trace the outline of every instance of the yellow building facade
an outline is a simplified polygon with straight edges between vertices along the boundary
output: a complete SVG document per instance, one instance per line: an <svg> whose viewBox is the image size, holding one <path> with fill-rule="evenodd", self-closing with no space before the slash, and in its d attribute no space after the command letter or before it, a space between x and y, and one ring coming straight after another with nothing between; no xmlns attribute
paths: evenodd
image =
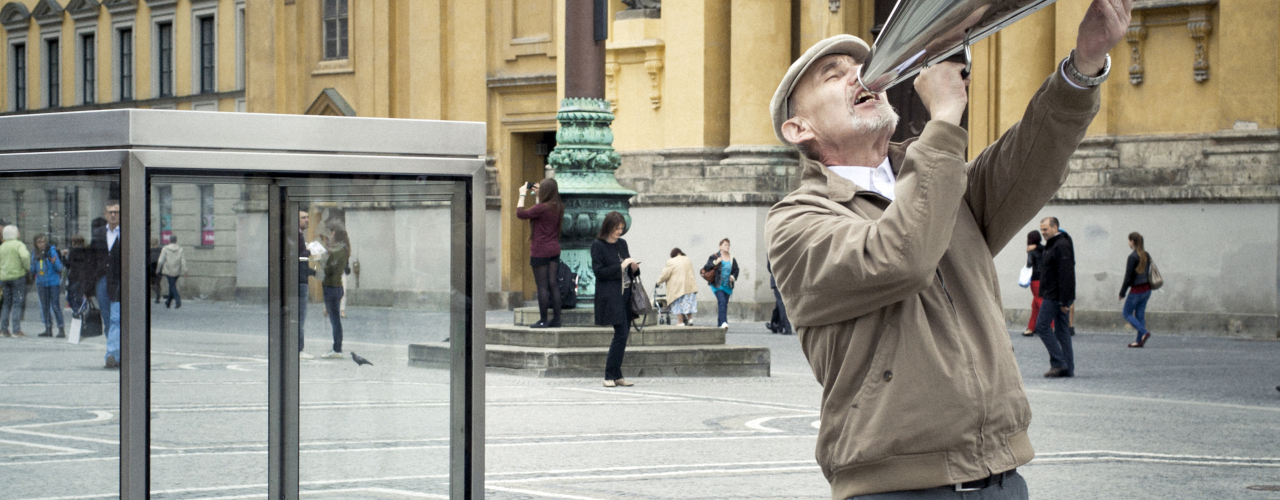
<svg viewBox="0 0 1280 500"><path fill-rule="evenodd" d="M242 0L15 0L0 6L0 23L4 29L4 56L0 58L0 69L7 83L0 90L0 108L6 113L69 111L127 107L219 111L244 111L244 25L246 4Z"/></svg>
<svg viewBox="0 0 1280 500"><path fill-rule="evenodd" d="M802 51L820 39L845 32L871 39L894 5L888 0L609 0L610 28L605 60L606 96L615 110L614 145L623 158L618 180L639 193L632 201L631 246L649 269L658 270L674 246L698 260L727 236L744 271L730 314L737 318L762 319L773 306L765 265L763 220L768 208L798 183L796 154L773 137L767 105L783 72ZM1233 300L1210 283L1237 278L1227 265L1192 271L1193 256L1215 253L1211 239L1187 252L1185 284L1196 284L1152 311L1201 311L1214 321L1264 321L1274 333L1280 308L1275 286L1280 172L1276 129L1280 111L1280 8L1275 0L1136 0L1129 37L1112 52L1112 74L1102 89L1102 108L1073 162L1066 186L1046 211L1079 212L1076 222L1063 227L1102 228L1107 214L1131 211L1150 228L1177 221L1224 230L1218 222L1227 212L1191 221L1174 214L1179 207L1250 208L1245 217L1266 228L1259 260L1273 279L1257 287L1262 299ZM247 101L251 112L337 114L383 117L483 121L489 125L490 289L516 299L532 297L532 277L527 269L528 225L515 219L516 186L545 176L545 154L554 147L555 115L564 89L564 0L285 0L253 2L247 7ZM972 156L1019 120L1031 96L1072 47L1088 0L1061 0L976 45L968 125ZM1115 267L1116 254L1128 253L1119 223L1097 242L1097 257L1084 250L1084 269ZM1082 298L1082 309L1114 309L1114 270ZM1177 231L1149 229L1149 242L1178 241ZM996 257L1017 260L1017 250ZM926 120L918 112L903 119Z"/></svg>

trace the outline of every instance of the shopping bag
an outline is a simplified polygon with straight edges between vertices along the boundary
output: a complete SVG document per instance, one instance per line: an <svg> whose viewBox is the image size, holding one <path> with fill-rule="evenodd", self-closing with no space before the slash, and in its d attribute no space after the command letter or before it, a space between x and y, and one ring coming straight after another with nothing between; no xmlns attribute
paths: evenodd
<svg viewBox="0 0 1280 500"><path fill-rule="evenodd" d="M1022 269L1020 273L1019 280L1019 286L1027 289L1030 285L1033 272L1032 268L1028 266Z"/></svg>
<svg viewBox="0 0 1280 500"><path fill-rule="evenodd" d="M82 326L82 320L77 316L73 316L70 322L70 328L67 337L68 342L72 344L78 344L80 341L80 334Z"/></svg>

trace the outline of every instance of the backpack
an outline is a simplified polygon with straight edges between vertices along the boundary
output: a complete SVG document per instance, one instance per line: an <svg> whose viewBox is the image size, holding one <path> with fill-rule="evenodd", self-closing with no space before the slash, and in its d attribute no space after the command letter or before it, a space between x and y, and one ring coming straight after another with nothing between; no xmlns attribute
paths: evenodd
<svg viewBox="0 0 1280 500"><path fill-rule="evenodd" d="M558 277L557 275L558 287L561 298L561 309L571 309L576 308L576 301L578 282L578 275L572 272L569 267L562 262L558 267Z"/></svg>

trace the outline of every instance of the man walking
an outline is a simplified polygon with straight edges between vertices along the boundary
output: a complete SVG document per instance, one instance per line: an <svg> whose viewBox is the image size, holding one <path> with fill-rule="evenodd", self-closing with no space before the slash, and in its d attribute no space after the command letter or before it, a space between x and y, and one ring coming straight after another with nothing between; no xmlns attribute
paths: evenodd
<svg viewBox="0 0 1280 500"><path fill-rule="evenodd" d="M1050 378L1074 377L1074 361L1069 321L1069 312L1075 299L1075 267L1073 243L1069 235L1059 230L1059 220L1055 217L1047 217L1040 222L1040 231L1046 242L1041 262L1040 277L1040 292L1042 303L1036 326L1036 332L1049 352L1051 369L1043 375Z"/></svg>
<svg viewBox="0 0 1280 500"><path fill-rule="evenodd" d="M188 271L183 249L178 243L177 235L171 235L169 243L163 247L156 263L156 274L166 276L169 289L165 302L166 309L170 307L172 303L176 302L176 308L181 308L182 300L177 287L177 281L179 277L186 276Z"/></svg>
<svg viewBox="0 0 1280 500"><path fill-rule="evenodd" d="M93 229L90 247L97 269L96 293L103 325L107 332L105 362L105 369L119 369L122 360L120 350L120 318L122 247L120 243L121 230L120 225L120 200L111 199L104 204L104 215L106 225Z"/></svg>
<svg viewBox="0 0 1280 500"><path fill-rule="evenodd" d="M961 64L939 63L921 71L914 84L931 118L919 138L902 144L889 143L898 117L883 95L861 91L856 78L870 48L858 38L842 34L817 43L791 66L770 103L775 134L801 151L802 186L771 209L765 222L768 253L785 306L823 393L816 458L832 488L832 499L1026 499L1026 483L1014 470L1035 456L1027 431L1031 415L1003 315L993 255L1007 244L1056 192L1067 175L1067 163L1099 109L1099 85L1109 70L1107 52L1125 37L1132 0L1094 0L1079 27L1076 49L1059 64L1029 103L1023 119L971 162L966 162L967 132L959 126L968 101Z"/></svg>
<svg viewBox="0 0 1280 500"><path fill-rule="evenodd" d="M31 264L31 255L25 244L21 241L18 226L6 225L0 232L3 237L3 243L0 243L0 292L3 296L3 303L0 307L0 337L26 337L20 326L25 310L25 299L27 287L26 277Z"/></svg>

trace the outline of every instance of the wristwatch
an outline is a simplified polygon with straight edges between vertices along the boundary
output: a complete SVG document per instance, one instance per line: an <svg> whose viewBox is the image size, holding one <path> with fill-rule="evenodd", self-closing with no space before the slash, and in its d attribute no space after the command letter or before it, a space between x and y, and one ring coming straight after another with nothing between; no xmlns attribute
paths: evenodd
<svg viewBox="0 0 1280 500"><path fill-rule="evenodd" d="M1077 68L1075 64L1075 49L1073 49L1066 60L1064 66L1070 77L1078 83L1088 87L1095 87L1099 85L1107 79L1109 75L1111 67L1111 61L1108 53L1104 60L1104 66L1101 74L1097 76L1087 76L1081 73Z"/></svg>

